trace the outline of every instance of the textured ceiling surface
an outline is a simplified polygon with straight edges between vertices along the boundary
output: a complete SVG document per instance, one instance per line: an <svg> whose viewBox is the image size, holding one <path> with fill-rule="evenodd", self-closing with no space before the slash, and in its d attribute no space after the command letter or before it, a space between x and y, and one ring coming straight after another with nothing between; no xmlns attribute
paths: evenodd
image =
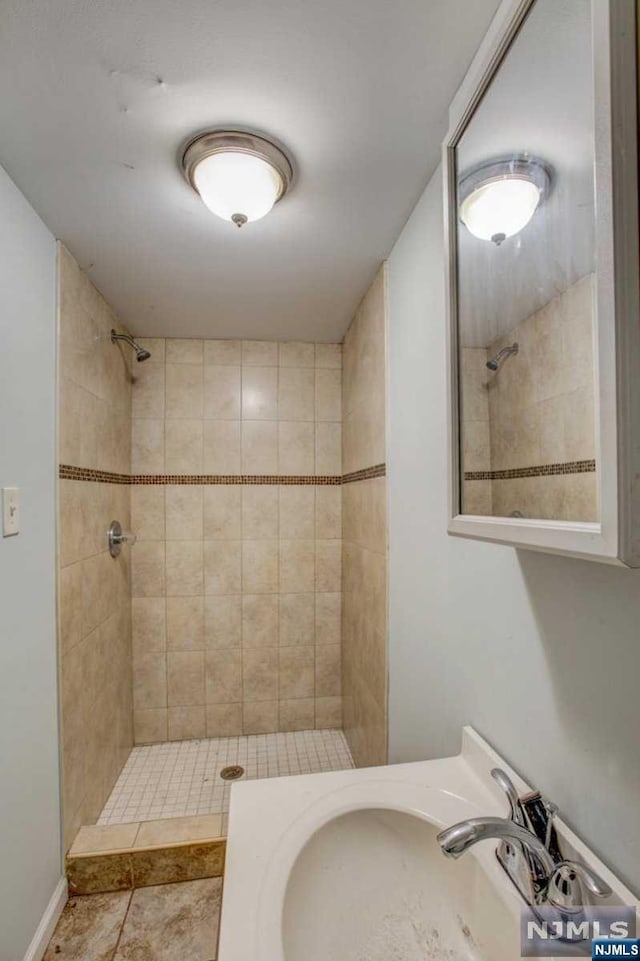
<svg viewBox="0 0 640 961"><path fill-rule="evenodd" d="M0 160L52 231L61 238L130 328L139 334L196 337L232 336L330 340L341 337L378 264L387 254L438 160L450 101L497 6L497 0L184 0L3 0L0 39ZM294 190L266 219L240 230L212 216L182 179L177 160L181 146L198 131L232 125L270 134L289 148L297 170Z"/></svg>

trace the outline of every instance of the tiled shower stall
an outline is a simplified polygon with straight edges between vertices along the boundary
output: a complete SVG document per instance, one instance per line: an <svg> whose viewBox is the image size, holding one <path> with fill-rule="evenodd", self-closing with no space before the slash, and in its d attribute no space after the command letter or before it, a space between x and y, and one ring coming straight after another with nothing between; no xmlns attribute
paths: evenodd
<svg viewBox="0 0 640 961"><path fill-rule="evenodd" d="M170 757L168 742L212 740L188 755L213 757L212 752L249 751L251 737L310 731L344 731L356 764L383 763L386 758L386 529L384 439L386 272L381 268L341 345L260 341L139 338L152 357L139 364L127 344L111 344L110 329L124 330L108 305L62 245L59 249L60 379L59 584L64 824L66 849L81 825L96 823L120 775L136 745L156 745ZM115 518L138 539L114 560L107 551L106 530ZM284 740L275 773L293 773L285 754L293 742ZM333 748L311 763L323 769L335 764ZM308 770L308 757L300 755L301 770Z"/></svg>

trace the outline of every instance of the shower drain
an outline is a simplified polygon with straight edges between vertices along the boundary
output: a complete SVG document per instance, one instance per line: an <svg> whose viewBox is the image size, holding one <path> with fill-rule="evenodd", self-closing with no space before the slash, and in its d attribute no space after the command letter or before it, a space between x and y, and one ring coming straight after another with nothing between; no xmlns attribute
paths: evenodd
<svg viewBox="0 0 640 961"><path fill-rule="evenodd" d="M243 767L239 765L231 765L231 766L224 767L220 773L220 777L225 780L235 780L241 778L245 772Z"/></svg>

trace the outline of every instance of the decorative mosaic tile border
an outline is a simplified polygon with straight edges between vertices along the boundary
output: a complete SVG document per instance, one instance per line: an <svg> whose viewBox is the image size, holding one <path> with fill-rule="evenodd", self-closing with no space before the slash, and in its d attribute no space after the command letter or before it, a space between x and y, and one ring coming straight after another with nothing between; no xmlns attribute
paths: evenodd
<svg viewBox="0 0 640 961"><path fill-rule="evenodd" d="M374 478L386 476L386 464L383 463L378 465L349 473L342 476L341 480L343 484L351 483Z"/></svg>
<svg viewBox="0 0 640 961"><path fill-rule="evenodd" d="M344 475L237 475L175 474L152 475L148 474L124 474L60 464L59 471L60 479L130 485L256 485L335 486L386 475L386 465L382 464Z"/></svg>
<svg viewBox="0 0 640 961"><path fill-rule="evenodd" d="M580 473L591 473L596 471L596 463L595 459L551 464L514 469L487 471L469 471L464 473L464 479L469 481L480 480L514 479L558 475L564 475Z"/></svg>

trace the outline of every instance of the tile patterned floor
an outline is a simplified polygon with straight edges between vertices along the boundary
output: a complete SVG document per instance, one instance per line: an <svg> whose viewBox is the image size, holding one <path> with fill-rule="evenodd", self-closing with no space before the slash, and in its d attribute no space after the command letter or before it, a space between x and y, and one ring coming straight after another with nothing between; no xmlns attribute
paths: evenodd
<svg viewBox="0 0 640 961"><path fill-rule="evenodd" d="M192 815L227 813L231 782L221 780L220 771L228 765L239 764L245 768L244 779L271 777L346 769L355 766L342 731L321 730L164 743L134 748L97 823L101 825L121 824L134 821L154 820Z"/></svg>
<svg viewBox="0 0 640 961"><path fill-rule="evenodd" d="M70 899L66 906L42 961L216 961L222 884L222 878L216 878L137 889L132 891L84 896Z"/></svg>

